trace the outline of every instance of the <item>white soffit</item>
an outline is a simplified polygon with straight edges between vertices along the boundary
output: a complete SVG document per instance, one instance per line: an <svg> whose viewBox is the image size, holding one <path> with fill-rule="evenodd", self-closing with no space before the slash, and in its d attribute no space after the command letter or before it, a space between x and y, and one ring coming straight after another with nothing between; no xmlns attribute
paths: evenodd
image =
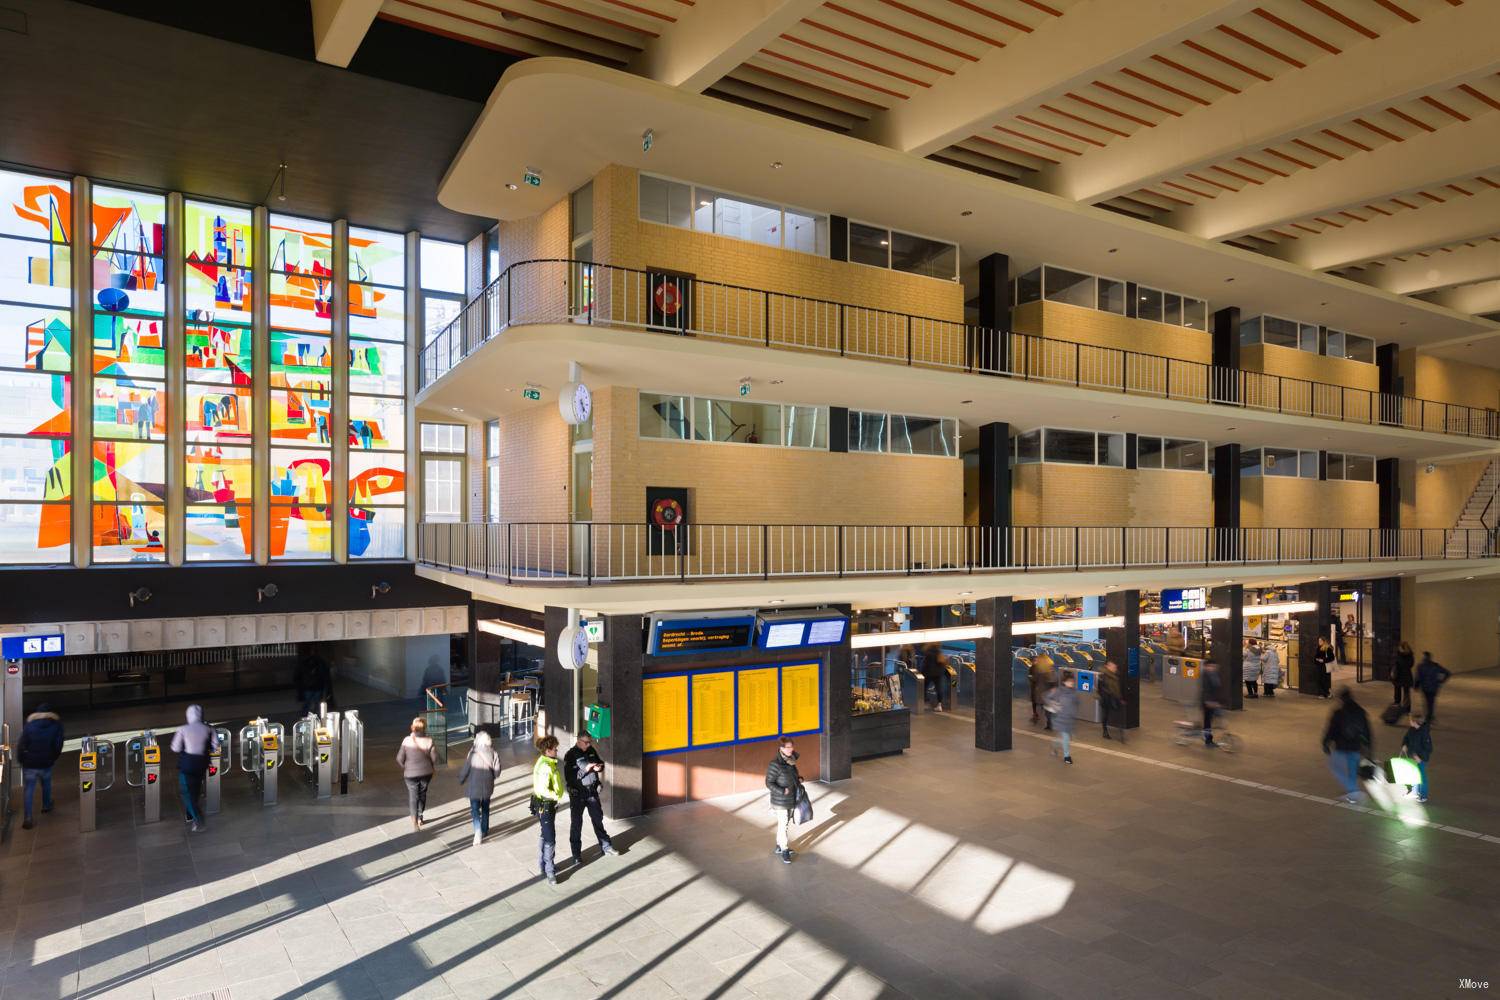
<svg viewBox="0 0 1500 1000"><path fill-rule="evenodd" d="M506 71L439 187L439 201L452 210L511 221L537 215L612 162L752 195L959 242L966 262L996 251L1012 256L1012 269L1041 261L1130 280L1241 308L1245 317L1267 312L1354 331L1408 347L1463 346L1500 335L1500 324L1467 315L1040 192L595 65L567 59L536 57ZM519 184L527 166L542 171L540 188ZM654 149L644 153L640 136L648 128L654 131Z"/></svg>

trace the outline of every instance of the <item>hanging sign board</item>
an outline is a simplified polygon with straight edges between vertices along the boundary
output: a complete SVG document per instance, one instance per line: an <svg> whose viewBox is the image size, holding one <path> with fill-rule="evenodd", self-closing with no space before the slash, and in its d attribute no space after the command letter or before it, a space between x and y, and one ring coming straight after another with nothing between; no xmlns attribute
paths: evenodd
<svg viewBox="0 0 1500 1000"><path fill-rule="evenodd" d="M658 613L650 615L648 652L655 656L737 651L751 648L755 623L754 610L735 610L698 614L680 614Z"/></svg>

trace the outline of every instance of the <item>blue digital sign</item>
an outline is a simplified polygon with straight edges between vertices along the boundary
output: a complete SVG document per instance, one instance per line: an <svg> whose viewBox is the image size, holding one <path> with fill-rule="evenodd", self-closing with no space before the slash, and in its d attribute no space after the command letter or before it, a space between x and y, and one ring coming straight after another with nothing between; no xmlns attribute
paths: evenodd
<svg viewBox="0 0 1500 1000"><path fill-rule="evenodd" d="M653 615L650 622L649 653L654 656L683 655L698 653L729 652L751 648L756 620L752 612L728 612L720 615L684 616L678 617Z"/></svg>
<svg viewBox="0 0 1500 1000"><path fill-rule="evenodd" d="M845 639L848 629L848 618L840 614L830 615L826 614L817 616L781 617L767 615L761 617L757 645L766 650L821 647L841 644Z"/></svg>
<svg viewBox="0 0 1500 1000"><path fill-rule="evenodd" d="M64 636L60 634L48 635L7 636L0 639L0 656L8 660L15 660L62 656L64 652Z"/></svg>
<svg viewBox="0 0 1500 1000"><path fill-rule="evenodd" d="M1205 588L1192 588L1190 589L1170 589L1161 591L1161 610L1166 613L1204 611L1207 607L1207 594Z"/></svg>

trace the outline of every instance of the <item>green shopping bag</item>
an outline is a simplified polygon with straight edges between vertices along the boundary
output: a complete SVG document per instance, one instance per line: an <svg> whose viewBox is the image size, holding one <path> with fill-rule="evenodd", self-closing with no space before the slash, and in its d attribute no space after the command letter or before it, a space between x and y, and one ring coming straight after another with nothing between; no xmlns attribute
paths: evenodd
<svg viewBox="0 0 1500 1000"><path fill-rule="evenodd" d="M1417 785L1422 783L1420 771L1417 763L1411 759L1403 756L1398 756L1390 759L1388 763L1394 784L1403 785Z"/></svg>

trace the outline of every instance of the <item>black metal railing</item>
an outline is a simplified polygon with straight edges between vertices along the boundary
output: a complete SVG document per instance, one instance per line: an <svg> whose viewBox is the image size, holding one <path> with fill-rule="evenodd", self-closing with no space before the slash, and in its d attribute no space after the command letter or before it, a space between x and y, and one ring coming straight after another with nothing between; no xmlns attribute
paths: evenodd
<svg viewBox="0 0 1500 1000"><path fill-rule="evenodd" d="M669 528L641 523L559 522L453 523L424 522L419 526L417 561L426 566L509 582L582 583L877 576L1150 568L1189 568L1292 564L1487 559L1497 555L1494 533L1481 529L1270 528L1046 526L995 528L966 525L687 524Z"/></svg>
<svg viewBox="0 0 1500 1000"><path fill-rule="evenodd" d="M612 265L561 259L521 261L506 269L421 350L421 383L425 389L505 328L520 324L585 323L752 344L767 347L1041 382L1141 396L1220 405L1313 418L1489 439L1500 438L1500 411L1267 374L1167 357L992 329L962 323Z"/></svg>

